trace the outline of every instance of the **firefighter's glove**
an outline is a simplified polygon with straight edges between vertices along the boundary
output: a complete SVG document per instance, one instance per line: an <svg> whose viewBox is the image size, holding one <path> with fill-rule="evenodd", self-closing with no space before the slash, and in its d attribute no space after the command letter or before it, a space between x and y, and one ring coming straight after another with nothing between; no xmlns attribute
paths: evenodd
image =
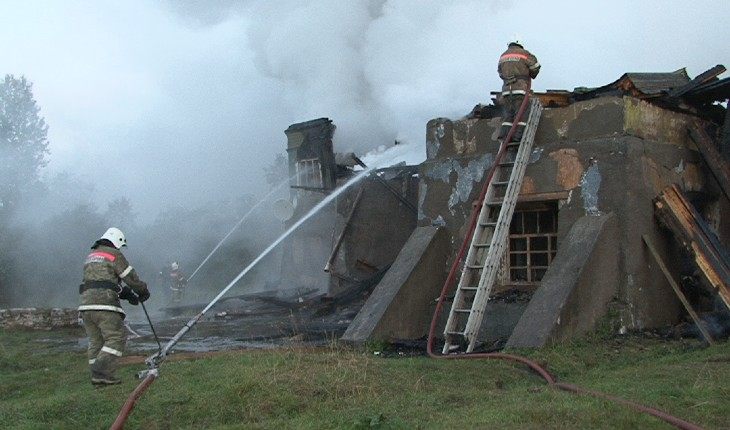
<svg viewBox="0 0 730 430"><path fill-rule="evenodd" d="M140 302L144 302L150 298L150 293L148 289L144 289L139 295L138 297Z"/></svg>
<svg viewBox="0 0 730 430"><path fill-rule="evenodd" d="M125 300L126 300L132 305L138 305L139 301L138 297L130 287L126 286L123 286L119 294L119 298Z"/></svg>

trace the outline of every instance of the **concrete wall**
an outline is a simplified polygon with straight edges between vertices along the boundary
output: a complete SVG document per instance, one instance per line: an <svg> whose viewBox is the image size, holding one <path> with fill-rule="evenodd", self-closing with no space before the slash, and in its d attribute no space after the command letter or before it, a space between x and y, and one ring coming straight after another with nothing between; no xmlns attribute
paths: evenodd
<svg viewBox="0 0 730 430"><path fill-rule="evenodd" d="M445 231L436 227L419 227L412 234L389 270L370 296L343 336L342 340L358 343L373 340L418 339L424 337L427 333L436 301L446 276L446 268L444 263L447 257L446 253L448 249Z"/></svg>
<svg viewBox="0 0 730 430"><path fill-rule="evenodd" d="M372 179L364 179L344 193L297 229L283 245L280 284L281 289L316 290L333 295L357 283L370 278L393 262L416 225L416 213L410 209L380 183ZM379 171L389 185L415 206L417 197L417 179L411 175L416 171L413 167L400 167ZM296 190L295 214L287 223L287 227L293 224L324 198L326 194L314 191ZM329 275L323 270L345 225L346 219L352 209L357 193L363 187L363 195L355 210Z"/></svg>
<svg viewBox="0 0 730 430"><path fill-rule="evenodd" d="M410 209L394 195L381 183L373 179L367 179L363 183L364 190L360 201L355 211L334 265L335 272L344 273L350 278L360 281L370 278L378 271L393 263L401 249L408 239L416 226L416 213ZM380 170L381 177L395 190L415 207L417 199L417 190L418 178L411 176L417 171L413 166ZM349 214L357 192L348 193L345 199L340 200L338 212L344 216ZM342 230L338 227L337 234Z"/></svg>
<svg viewBox="0 0 730 430"><path fill-rule="evenodd" d="M609 302L615 297L616 291L614 276L618 268L618 243L614 239L616 235L616 217L611 213L599 215L588 215L581 218L574 224L567 235L566 242L560 249L542 281L541 286L535 293L507 343L507 347L521 348L526 347L541 347L550 342L569 338L592 330L598 320L605 316Z"/></svg>
<svg viewBox="0 0 730 430"><path fill-rule="evenodd" d="M552 200L558 202L558 250L577 220L587 215L615 213L618 234L614 237L619 246L617 271L606 274L587 266L586 276L608 276L612 279L619 310L619 323L629 329L656 327L676 322L682 312L680 305L643 245L640 235L648 234L657 245L663 258L674 267L679 267L679 256L673 251L672 238L658 226L654 218L652 200L665 186L674 183L710 202L707 210L716 214L716 226L723 241L727 243L729 227L727 204L693 144L687 138L686 128L705 124L694 116L669 111L630 97L603 97L573 104L563 108L545 109L537 132L535 144L521 192L521 200ZM466 221L483 182L485 172L492 164L499 145L494 136L500 119L469 119L454 121L438 117L427 124L427 160L421 165L419 191L419 226L434 225L443 226L448 235L451 261L466 232Z"/></svg>

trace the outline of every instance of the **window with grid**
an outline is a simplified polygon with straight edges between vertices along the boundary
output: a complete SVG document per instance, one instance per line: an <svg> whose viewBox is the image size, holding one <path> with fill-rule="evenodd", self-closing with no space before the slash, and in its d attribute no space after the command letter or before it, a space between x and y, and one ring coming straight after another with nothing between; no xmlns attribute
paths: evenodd
<svg viewBox="0 0 730 430"><path fill-rule="evenodd" d="M520 210L515 211L511 224L508 245L509 279L510 283L517 284L538 285L556 254L557 246L557 209L551 206Z"/></svg>
<svg viewBox="0 0 730 430"><path fill-rule="evenodd" d="M322 188L323 186L321 167L320 163L318 159L307 159L298 161L296 165L297 173L297 185L302 187L315 188Z"/></svg>

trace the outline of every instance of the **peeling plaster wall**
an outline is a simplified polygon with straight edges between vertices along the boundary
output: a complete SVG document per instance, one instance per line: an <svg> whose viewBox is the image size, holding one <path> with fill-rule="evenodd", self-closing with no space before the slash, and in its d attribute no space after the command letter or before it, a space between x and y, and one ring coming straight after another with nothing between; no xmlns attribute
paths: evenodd
<svg viewBox="0 0 730 430"><path fill-rule="evenodd" d="M536 142L579 141L623 134L624 100L619 97L602 97L600 98L574 103L564 108L546 109L543 114L536 138Z"/></svg>
<svg viewBox="0 0 730 430"><path fill-rule="evenodd" d="M670 235L661 230L654 218L652 200L663 188L672 183L680 184L684 190L703 193L716 198L719 191L694 146L686 140L686 127L703 123L698 118L669 111L629 97L604 97L572 104L564 108L545 109L536 135L535 146L521 191L522 195L560 195L558 223L558 244L562 241L576 220L582 216L612 212L616 213L619 236L619 269L615 274L616 296L621 322L626 328L637 329L660 326L676 322L682 311L672 291L644 248L640 235L648 234L659 248L663 258L674 267L678 267L679 260ZM439 118L427 124L428 158L420 167L419 225L443 224L450 236L452 259L466 232L466 223L485 176L473 170L477 166L486 170L494 161L499 146L495 136L500 119L454 121ZM716 223L721 231L721 239L727 243L728 220L726 215ZM721 201L716 206L708 207L707 212L718 213L718 207L728 208L727 202Z"/></svg>
<svg viewBox="0 0 730 430"><path fill-rule="evenodd" d="M602 215L598 207L598 194L602 180L597 161L594 159L590 159L590 166L584 173L579 184L581 188L581 196L583 200L583 205L586 215Z"/></svg>
<svg viewBox="0 0 730 430"><path fill-rule="evenodd" d="M577 150L573 148L562 148L549 153L549 157L557 163L557 171L556 183L564 189L572 189L578 187L581 180L584 169L580 160Z"/></svg>
<svg viewBox="0 0 730 430"><path fill-rule="evenodd" d="M641 100L625 96L624 111L624 130L628 134L659 143L678 145L691 148L696 148L689 138L687 131L687 127L695 127L703 121L690 115L668 111L659 107Z"/></svg>
<svg viewBox="0 0 730 430"><path fill-rule="evenodd" d="M493 163L493 158L492 154L488 153L472 159L464 160L467 165L462 167L460 160L454 159L446 160L439 163L434 163L431 169L425 172L426 176L431 179L438 180L447 184L451 182L452 175L456 179L448 200L448 210L454 216L455 206L468 202L475 185L477 185L482 181L483 176Z"/></svg>

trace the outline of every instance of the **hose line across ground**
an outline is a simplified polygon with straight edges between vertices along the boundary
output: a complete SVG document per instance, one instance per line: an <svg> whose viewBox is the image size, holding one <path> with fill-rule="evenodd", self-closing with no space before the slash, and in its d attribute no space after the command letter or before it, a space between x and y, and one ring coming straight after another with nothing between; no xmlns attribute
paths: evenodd
<svg viewBox="0 0 730 430"><path fill-rule="evenodd" d="M503 353L477 353L446 355L435 354L433 350L436 328L443 305L444 300L452 285L457 271L466 251L476 224L488 186L501 159L506 151L506 144L502 143L494 162L488 173L479 197L478 204L474 206L466 236L455 259L441 292L430 326L428 337L427 352L430 357L437 359L489 359L506 360L523 364L527 366L541 376L547 383L551 387L574 394L586 395L607 400L627 406L633 409L656 417L680 429L687 430L702 430L702 428L694 424L673 416L660 410L596 391L585 389L575 385L559 382L544 368L528 358L516 355ZM158 369L151 369L143 380L130 395L120 411L111 429L116 430L124 429L124 425L136 402L156 379L158 375ZM524 114L529 102L529 94L524 99L509 132L503 142L509 142L514 134L517 124Z"/></svg>
<svg viewBox="0 0 730 430"><path fill-rule="evenodd" d="M506 142L510 141L516 130L518 122L523 117L529 102L530 87L528 86L527 94L520 107L512 126L502 144L493 164L488 173L477 202L472 212L467 233L447 277L439 297L430 326L427 345L427 352L430 357L436 359L491 359L506 360L524 364L541 376L547 383L551 387L574 394L588 395L598 398L604 399L630 407L638 411L654 416L680 429L687 430L702 430L702 428L694 424L673 416L660 410L603 393L582 388L572 384L557 382L553 376L545 369L533 361L521 356L502 353L478 353L443 355L434 353L433 349L436 329L443 306L444 299L450 290L461 262L470 243L489 184L497 167L506 151Z"/></svg>

